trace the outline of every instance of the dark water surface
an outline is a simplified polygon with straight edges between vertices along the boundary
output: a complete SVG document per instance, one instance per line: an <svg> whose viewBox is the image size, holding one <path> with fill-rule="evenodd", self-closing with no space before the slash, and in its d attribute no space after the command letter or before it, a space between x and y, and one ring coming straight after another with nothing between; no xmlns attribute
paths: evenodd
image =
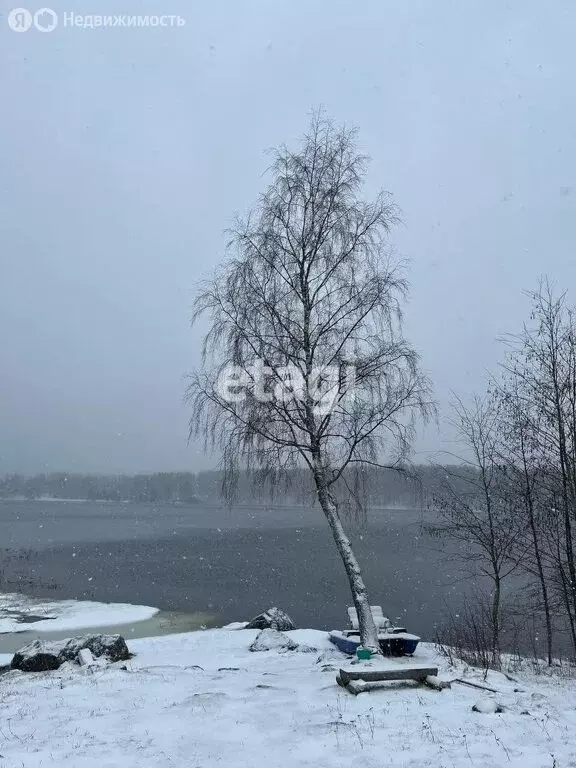
<svg viewBox="0 0 576 768"><path fill-rule="evenodd" d="M344 626L350 598L346 578L327 525L319 511L300 508L237 508L231 511L223 507L53 501L0 501L2 591L20 591L35 597L68 598L147 604L169 611L210 613L214 624L245 619L274 604L288 611L298 625L328 629ZM446 562L438 544L421 531L422 513L414 509L384 509L371 511L366 528L350 522L348 527L374 603L382 604L385 613L427 639L434 639L435 627L447 603L457 607L465 587L455 567Z"/></svg>

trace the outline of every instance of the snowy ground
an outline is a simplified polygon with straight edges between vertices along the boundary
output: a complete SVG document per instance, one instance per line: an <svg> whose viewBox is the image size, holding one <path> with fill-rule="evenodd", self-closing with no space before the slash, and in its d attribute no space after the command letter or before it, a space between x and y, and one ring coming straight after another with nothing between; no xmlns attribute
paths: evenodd
<svg viewBox="0 0 576 768"><path fill-rule="evenodd" d="M74 600L60 601L39 600L15 593L0 594L0 633L32 631L39 632L54 632L80 629L90 627L103 627L145 621L158 613L158 609L152 607L117 603L112 604Z"/></svg>
<svg viewBox="0 0 576 768"><path fill-rule="evenodd" d="M78 768L208 768L212 766L286 768L309 765L318 768L381 768L385 766L450 768L491 767L562 768L576 765L576 687L571 679L530 674L516 675L517 683L492 672L485 683L501 692L493 697L506 708L502 714L479 714L471 709L482 693L454 683L451 690L437 692L407 683L389 684L387 689L353 696L335 685L335 669L346 660L329 645L326 634L309 629L287 633L299 643L314 646L317 652L250 652L248 648L257 631L220 629L130 642L137 656L122 669L122 664L93 669L65 666L56 672L33 674L10 672L0 677L0 766ZM463 668L453 669L428 646L422 646L417 663L438 662L444 679L460 676L483 683L481 673Z"/></svg>

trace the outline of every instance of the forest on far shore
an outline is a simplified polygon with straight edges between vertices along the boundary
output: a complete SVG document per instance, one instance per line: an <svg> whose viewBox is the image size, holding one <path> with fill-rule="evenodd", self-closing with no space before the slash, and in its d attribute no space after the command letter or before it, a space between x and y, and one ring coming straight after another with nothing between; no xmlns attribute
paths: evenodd
<svg viewBox="0 0 576 768"><path fill-rule="evenodd" d="M147 503L219 503L222 499L223 473L215 470L195 473L183 472L166 472L133 475L103 475L57 472L30 476L11 474L0 478L0 499L40 499L44 498ZM410 474L389 470L376 470L362 473L362 496L369 506L403 505L410 506L421 503L423 490L430 490L436 470L430 467L419 466L410 468ZM252 478L242 472L238 478L236 500L240 504L261 503L311 505L314 501L313 490L305 472L294 471L286 478L281 491L267 482L255 485Z"/></svg>

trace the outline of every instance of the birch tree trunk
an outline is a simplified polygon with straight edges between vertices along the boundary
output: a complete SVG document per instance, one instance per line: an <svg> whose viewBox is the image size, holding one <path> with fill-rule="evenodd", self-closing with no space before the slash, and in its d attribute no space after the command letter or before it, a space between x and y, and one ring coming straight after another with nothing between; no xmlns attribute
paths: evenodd
<svg viewBox="0 0 576 768"><path fill-rule="evenodd" d="M501 580L497 570L494 580L494 588L492 597L491 626L492 633L491 644L492 663L495 668L500 668L500 626Z"/></svg>
<svg viewBox="0 0 576 768"><path fill-rule="evenodd" d="M361 645L376 654L381 653L378 638L378 633L373 618L366 586L363 579L360 567L352 549L350 541L343 527L339 514L337 504L329 489L325 474L321 468L316 467L314 473L319 503L327 519L337 548L344 565L350 586L353 602L358 616Z"/></svg>

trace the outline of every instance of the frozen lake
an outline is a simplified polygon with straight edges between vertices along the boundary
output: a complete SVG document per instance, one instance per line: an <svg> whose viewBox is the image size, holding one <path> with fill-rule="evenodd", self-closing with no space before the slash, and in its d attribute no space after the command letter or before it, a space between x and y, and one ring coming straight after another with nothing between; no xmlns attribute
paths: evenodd
<svg viewBox="0 0 576 768"><path fill-rule="evenodd" d="M20 591L33 596L137 603L156 606L165 611L209 614L215 624L247 618L274 604L286 610L300 626L334 629L345 624L345 608L350 602L346 579L326 523L319 511L301 508L237 508L233 510L215 506L57 501L0 501L2 591ZM366 528L349 522L348 526L374 602L382 604L387 614L429 639L434 639L434 626L447 603L456 604L464 588L456 569L445 563L437 543L421 532L422 513L415 509L371 510Z"/></svg>

